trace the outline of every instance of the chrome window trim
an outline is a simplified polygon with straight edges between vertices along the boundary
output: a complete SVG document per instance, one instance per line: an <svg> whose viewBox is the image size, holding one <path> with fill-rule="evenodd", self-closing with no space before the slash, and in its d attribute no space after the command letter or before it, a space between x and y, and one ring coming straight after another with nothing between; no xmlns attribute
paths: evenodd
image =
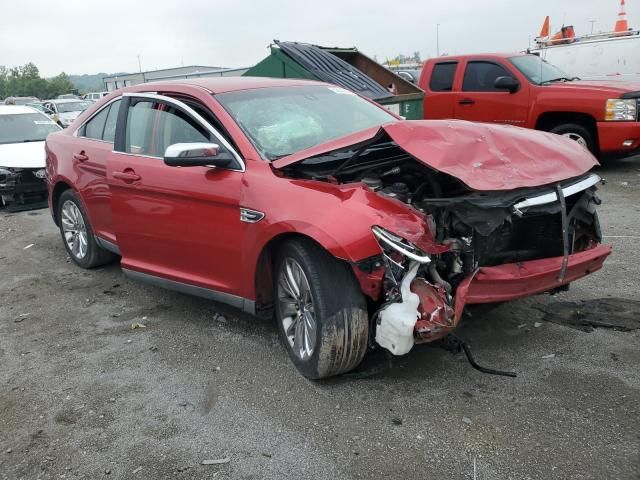
<svg viewBox="0 0 640 480"><path fill-rule="evenodd" d="M99 109L92 114L92 115L82 122L82 124L75 129L72 136L79 138L83 138L89 140L97 141L110 144L115 142L109 142L101 139L97 139L89 137L84 136L80 136L78 132L91 120L106 108L110 106L113 103L118 100L122 100L122 96L118 96L108 102Z"/></svg>
<svg viewBox="0 0 640 480"><path fill-rule="evenodd" d="M512 208L514 212L519 215L522 215L521 209L529 207L552 203L558 200L558 196L556 192L552 192L528 198L515 204ZM564 197L568 197L591 187L600 181L600 177L597 175L592 173L586 178L573 184L567 186L562 189Z"/></svg>
<svg viewBox="0 0 640 480"><path fill-rule="evenodd" d="M227 170L245 172L246 170L245 162L232 146L226 140L219 132L194 110L183 102L176 99L155 93L139 92L125 92L122 97L145 98L171 104L179 108L188 114L194 120L216 137L219 142L229 151L230 151L240 166L240 168L223 168ZM129 154L145 157L156 158L163 158L146 155ZM117 152L115 153L130 154L126 152Z"/></svg>

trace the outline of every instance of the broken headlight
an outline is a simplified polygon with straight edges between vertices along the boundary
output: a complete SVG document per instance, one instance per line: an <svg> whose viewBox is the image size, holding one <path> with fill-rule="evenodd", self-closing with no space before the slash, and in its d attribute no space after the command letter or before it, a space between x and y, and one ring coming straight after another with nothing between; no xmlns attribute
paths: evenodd
<svg viewBox="0 0 640 480"><path fill-rule="evenodd" d="M429 263L431 260L429 256L423 252L416 246L407 240L379 226L373 226L372 231L383 251L386 257L390 258L395 264L395 260L388 254L395 252L399 253L405 257L416 262L423 264Z"/></svg>

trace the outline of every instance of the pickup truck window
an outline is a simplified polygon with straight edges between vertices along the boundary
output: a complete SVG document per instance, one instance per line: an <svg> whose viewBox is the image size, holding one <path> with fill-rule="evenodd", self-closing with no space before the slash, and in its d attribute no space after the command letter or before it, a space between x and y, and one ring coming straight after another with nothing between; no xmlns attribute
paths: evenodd
<svg viewBox="0 0 640 480"><path fill-rule="evenodd" d="M434 65L429 86L429 89L434 92L452 91L453 83L454 78L458 63L456 62L442 62Z"/></svg>
<svg viewBox="0 0 640 480"><path fill-rule="evenodd" d="M533 83L539 85L548 82L564 80L572 80L567 74L554 65L542 59L536 55L524 55L509 58L509 61L524 75Z"/></svg>
<svg viewBox="0 0 640 480"><path fill-rule="evenodd" d="M472 61L467 64L464 76L462 91L504 91L494 88L496 78L503 76L513 76L504 68L496 63L485 61Z"/></svg>

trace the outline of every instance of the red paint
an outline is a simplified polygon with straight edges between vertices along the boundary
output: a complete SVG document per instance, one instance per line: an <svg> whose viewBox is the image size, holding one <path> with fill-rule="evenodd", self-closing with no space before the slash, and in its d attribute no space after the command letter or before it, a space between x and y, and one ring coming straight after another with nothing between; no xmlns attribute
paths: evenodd
<svg viewBox="0 0 640 480"><path fill-rule="evenodd" d="M309 156L371 139L381 128L375 128L316 147L271 164L262 160L250 142L211 93L237 89L297 85L305 82L267 79L223 78L180 83L157 83L126 88L130 92L156 92L167 95L188 97L210 111L224 127L246 165L246 172L201 167L179 168L169 167L159 159L113 152L113 144L73 136L74 131L103 104L122 94L122 90L105 97L80 116L71 127L47 138L47 170L51 196L56 188L64 183L78 193L97 235L118 245L122 254L122 265L129 269L256 300L256 274L260 256L269 243L283 235L296 234L311 238L335 256L350 263L364 293L376 301L381 296L382 268L368 274L355 263L380 254L381 250L371 231L372 226L379 225L413 242L428 254L434 255L447 251L451 247L437 243L422 214L399 201L376 194L359 183L341 185L309 180L293 180L285 177L275 168ZM380 126L418 160L460 178L473 188L492 189L543 184L582 173L593 165L593 158L574 144L531 132L459 122L399 122ZM508 280L485 288L494 270L482 269L474 283L458 289L454 323L459 320L466 287L468 303L501 298L512 289ZM254 224L240 222L240 206L266 213L264 219ZM570 264L567 280L573 280L587 273ZM522 291L521 278L512 275L512 279ZM485 168L473 167L476 161L484 162ZM528 286L528 292L541 291L538 287ZM86 156L86 160L73 159L79 154ZM531 160L536 155L546 163Z"/></svg>
<svg viewBox="0 0 640 480"><path fill-rule="evenodd" d="M545 185L583 174L597 164L596 159L575 142L557 135L500 125L481 124L452 120L432 121L400 121L383 125L380 129L369 129L282 158L272 163L277 168L282 168L310 157L340 149L369 140L386 133L399 145L420 162L436 170L447 173L461 180L473 190L504 190Z"/></svg>
<svg viewBox="0 0 640 480"><path fill-rule="evenodd" d="M542 293L570 283L601 268L605 259L611 254L611 245L600 245L591 249L570 255L566 274L564 279L561 283L558 278L561 268L563 257L556 257L490 267L482 267L469 283L467 293L458 297L457 302L461 301L467 304L489 303L506 301Z"/></svg>
<svg viewBox="0 0 640 480"><path fill-rule="evenodd" d="M454 311L445 300L446 296L446 292L441 286L433 285L421 278L413 279L411 286L411 291L420 297L420 303L418 307L420 317L416 323L415 328L416 341L429 342L436 340L445 336L455 329L458 323L459 318L454 317Z"/></svg>
<svg viewBox="0 0 640 480"><path fill-rule="evenodd" d="M606 99L620 98L623 93L640 91L640 85L615 81L586 81L556 82L544 85L538 85L531 82L507 59L521 54L499 54L450 56L431 59L425 62L418 84L426 93L424 101L424 119L457 119L510 124L531 129L547 129L542 120L545 114L580 114L582 121L566 115L562 123L584 122L591 128L599 143L599 152L606 153L632 152L640 148L640 122L626 122L604 121ZM464 73L469 61L490 61L501 66L520 83L520 88L514 94L507 91L462 91ZM454 61L458 63L451 91L432 91L429 86L435 64ZM629 139L636 140L632 146L623 146L623 141Z"/></svg>

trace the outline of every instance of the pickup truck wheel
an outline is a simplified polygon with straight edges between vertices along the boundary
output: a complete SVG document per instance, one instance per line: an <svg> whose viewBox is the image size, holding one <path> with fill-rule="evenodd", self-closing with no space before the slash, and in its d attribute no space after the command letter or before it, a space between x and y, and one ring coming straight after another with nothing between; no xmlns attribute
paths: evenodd
<svg viewBox="0 0 640 480"><path fill-rule="evenodd" d="M71 190L65 190L59 198L57 216L61 234L65 248L71 259L79 266L86 269L105 264L114 259L115 257L112 253L103 249L96 243L91 225L76 194Z"/></svg>
<svg viewBox="0 0 640 480"><path fill-rule="evenodd" d="M308 379L319 379L347 372L359 365L367 350L368 338L368 314L365 300L357 282L349 268L311 241L302 239L286 242L278 253L274 275L276 299L276 317L281 337L291 359L299 371Z"/></svg>
<svg viewBox="0 0 640 480"><path fill-rule="evenodd" d="M595 155L597 151L593 135L588 129L581 125L577 124L560 124L549 131L552 133L561 135L574 141L586 148Z"/></svg>

